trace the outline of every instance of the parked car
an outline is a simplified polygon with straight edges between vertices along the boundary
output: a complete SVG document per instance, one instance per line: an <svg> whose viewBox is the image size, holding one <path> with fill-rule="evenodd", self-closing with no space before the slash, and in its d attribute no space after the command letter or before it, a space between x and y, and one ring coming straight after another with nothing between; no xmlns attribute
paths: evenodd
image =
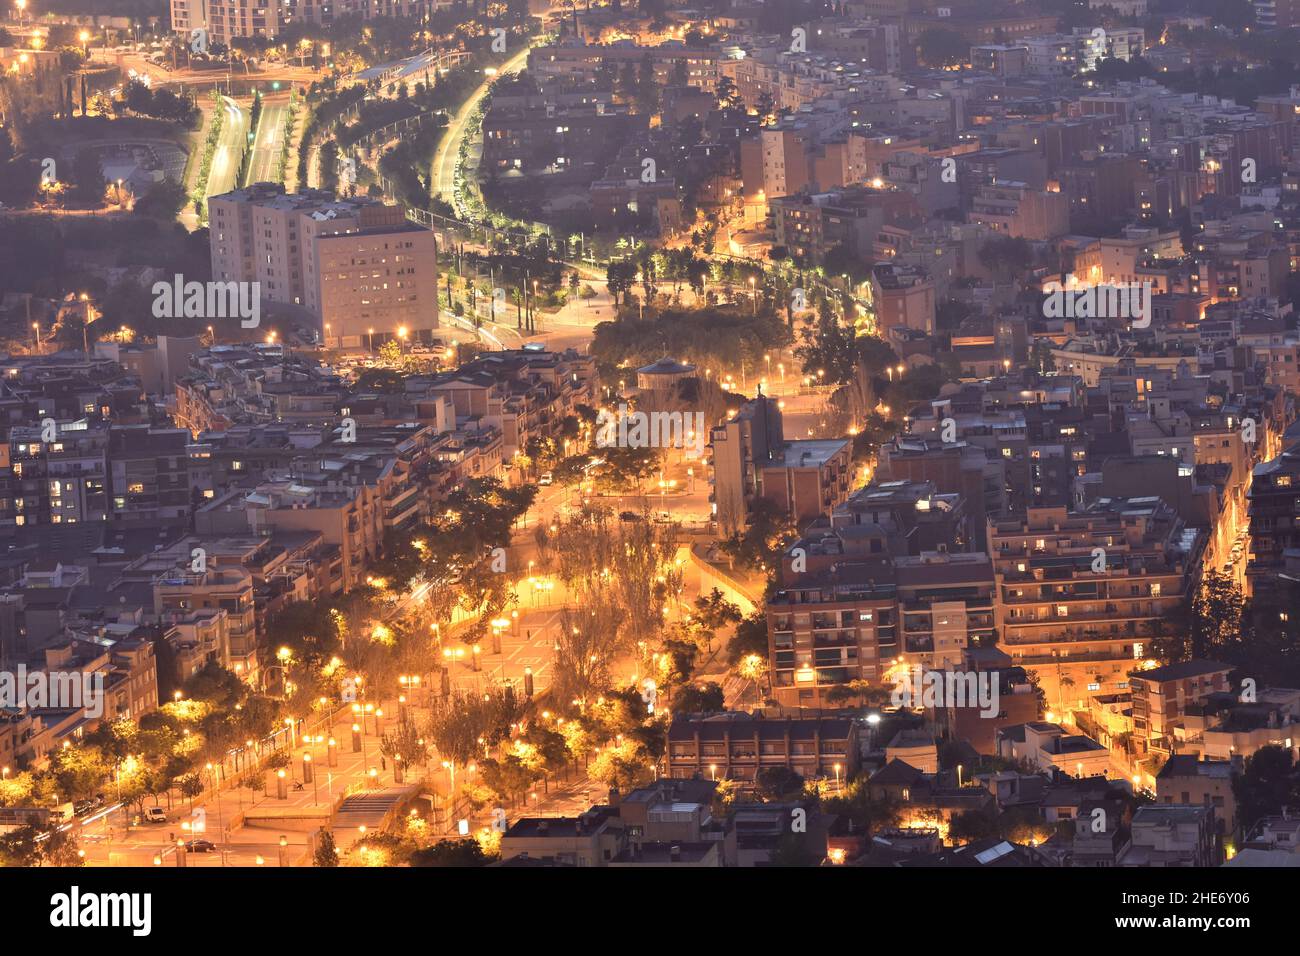
<svg viewBox="0 0 1300 956"><path fill-rule="evenodd" d="M538 480L538 484L541 486L549 486L553 484L553 473L549 471L543 473Z"/></svg>
<svg viewBox="0 0 1300 956"><path fill-rule="evenodd" d="M636 512L630 511L622 511L619 516L620 520L625 522L629 522L642 520L642 515Z"/></svg>
<svg viewBox="0 0 1300 956"><path fill-rule="evenodd" d="M184 844L185 848L188 852L203 853L213 852L216 848L214 843L205 839L193 839Z"/></svg>

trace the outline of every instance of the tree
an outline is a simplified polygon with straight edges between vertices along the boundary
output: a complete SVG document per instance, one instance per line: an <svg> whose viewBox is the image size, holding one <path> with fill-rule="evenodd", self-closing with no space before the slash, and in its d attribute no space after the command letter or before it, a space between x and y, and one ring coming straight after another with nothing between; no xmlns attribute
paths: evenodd
<svg viewBox="0 0 1300 956"><path fill-rule="evenodd" d="M1233 790L1243 828L1247 832L1264 816L1280 814L1284 808L1294 807L1300 800L1300 780L1289 749L1270 745L1262 748L1246 759L1245 772L1233 778Z"/></svg>
<svg viewBox="0 0 1300 956"><path fill-rule="evenodd" d="M585 701L592 699L611 686L613 658L617 647L618 612L609 593L603 589L592 593L583 613L566 609L562 612L552 660L554 691L558 700L566 702L574 700Z"/></svg>
<svg viewBox="0 0 1300 956"><path fill-rule="evenodd" d="M835 685L826 695L828 702L837 704L849 701L856 700L860 706L881 706L889 702L891 698L891 692L886 688L872 685L866 680L856 679L845 684Z"/></svg>
<svg viewBox="0 0 1300 956"><path fill-rule="evenodd" d="M743 617L738 606L727 599L719 589L714 587L709 594L697 597L695 603L695 619L707 630L714 632L730 624L738 624Z"/></svg>
<svg viewBox="0 0 1300 956"><path fill-rule="evenodd" d="M422 765L427 762L428 752L422 733L409 717L400 721L392 732L381 734L380 750L383 755L394 760L399 759L405 766Z"/></svg>
<svg viewBox="0 0 1300 956"><path fill-rule="evenodd" d="M729 76L723 75L718 81L716 88L717 101L720 108L727 109L739 109L743 104L743 100L734 82Z"/></svg>
<svg viewBox="0 0 1300 956"><path fill-rule="evenodd" d="M41 856L41 847L37 841L42 832L38 826L26 825L0 835L0 865L7 867L32 867L39 864Z"/></svg>
<svg viewBox="0 0 1300 956"><path fill-rule="evenodd" d="M818 865L824 857L824 853L819 852L814 846L811 836L806 832L799 833L788 831L779 836L777 844L770 857L771 866L790 867L810 867Z"/></svg>
<svg viewBox="0 0 1300 956"><path fill-rule="evenodd" d="M1163 660L1170 662L1192 658L1211 658L1237 663L1242 637L1242 620L1245 603L1240 590L1231 577L1215 568L1203 574L1201 585L1177 611L1169 631L1154 641L1156 652Z"/></svg>
<svg viewBox="0 0 1300 956"><path fill-rule="evenodd" d="M484 758L477 763L483 783L492 790L504 801L511 801L526 793L540 776L538 770L529 766L519 754L507 753L500 759Z"/></svg>
<svg viewBox="0 0 1300 956"><path fill-rule="evenodd" d="M776 766L759 769L755 781L759 793L767 800L781 802L794 800L801 796L805 785L804 777L787 767Z"/></svg>
<svg viewBox="0 0 1300 956"><path fill-rule="evenodd" d="M758 655L766 658L768 651L768 632L766 616L762 610L758 610L752 615L741 620L727 645L727 663L734 667L750 655Z"/></svg>
<svg viewBox="0 0 1300 956"><path fill-rule="evenodd" d="M377 392L381 394L403 394L405 390L405 379L401 373L392 369L377 367L362 370L358 375L353 386L353 393Z"/></svg>
<svg viewBox="0 0 1300 956"><path fill-rule="evenodd" d="M492 862L484 853L478 841L472 838L464 838L455 840L443 840L428 847L417 850L410 856L410 865L414 867L480 867Z"/></svg>
<svg viewBox="0 0 1300 956"><path fill-rule="evenodd" d="M74 186L73 194L80 201L87 203L100 203L104 197L105 182L98 157L93 149L80 149L74 159L72 174Z"/></svg>
<svg viewBox="0 0 1300 956"><path fill-rule="evenodd" d="M922 32L918 38L917 47L919 60L927 66L940 68L959 65L966 62L970 49L970 44L960 33L942 28L931 28Z"/></svg>
<svg viewBox="0 0 1300 956"><path fill-rule="evenodd" d="M632 288L636 279L637 267L635 262L628 260L620 261L616 260L610 262L606 271L607 286L616 306L619 304L620 295L625 296Z"/></svg>
<svg viewBox="0 0 1300 956"><path fill-rule="evenodd" d="M752 503L749 514L749 523L743 532L736 533L719 544L720 550L741 566L755 571L772 572L777 567L787 542L793 537L794 532L788 515L784 514L770 499L760 498Z"/></svg>
<svg viewBox="0 0 1300 956"><path fill-rule="evenodd" d="M1005 283L1030 271L1034 263L1034 257L1032 248L1027 240L1021 237L1002 236L987 240L979 247L977 254L979 261L994 274L998 281Z"/></svg>
<svg viewBox="0 0 1300 956"><path fill-rule="evenodd" d="M710 681L700 685L688 684L680 688L673 698L673 711L677 713L717 713L725 709L725 700L722 687L718 683Z"/></svg>
<svg viewBox="0 0 1300 956"><path fill-rule="evenodd" d="M146 193L135 202L133 209L135 214L171 223L187 203L187 195L183 186L172 179L165 178L152 186Z"/></svg>
<svg viewBox="0 0 1300 956"><path fill-rule="evenodd" d="M338 852L332 831L322 828L319 833L316 849L313 856L313 862L315 867L337 867L339 863Z"/></svg>
<svg viewBox="0 0 1300 956"><path fill-rule="evenodd" d="M965 844L985 839L997 835L998 831L996 822L989 814L979 810L969 810L953 816L949 825L949 840L955 844Z"/></svg>

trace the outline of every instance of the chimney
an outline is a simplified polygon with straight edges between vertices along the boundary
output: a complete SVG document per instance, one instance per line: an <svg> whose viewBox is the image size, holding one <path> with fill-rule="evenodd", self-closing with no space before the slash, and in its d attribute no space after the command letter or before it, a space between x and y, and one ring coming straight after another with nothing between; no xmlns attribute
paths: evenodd
<svg viewBox="0 0 1300 956"><path fill-rule="evenodd" d="M681 847L676 845L675 845L670 848L670 862L680 862L681 858Z"/></svg>
<svg viewBox="0 0 1300 956"><path fill-rule="evenodd" d="M608 798L608 804L612 807L616 807L620 806L621 796L619 789L616 786L609 789Z"/></svg>

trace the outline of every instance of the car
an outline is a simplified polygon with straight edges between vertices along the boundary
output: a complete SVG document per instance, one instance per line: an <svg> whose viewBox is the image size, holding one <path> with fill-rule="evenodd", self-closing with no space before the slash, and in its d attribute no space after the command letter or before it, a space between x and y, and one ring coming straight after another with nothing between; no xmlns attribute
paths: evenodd
<svg viewBox="0 0 1300 956"><path fill-rule="evenodd" d="M652 520L656 523L663 524L672 523L674 520L669 512L665 511L660 511L655 514Z"/></svg>
<svg viewBox="0 0 1300 956"><path fill-rule="evenodd" d="M216 848L214 843L205 839L192 839L183 845L188 852L203 853L213 852Z"/></svg>
<svg viewBox="0 0 1300 956"><path fill-rule="evenodd" d="M630 511L622 511L619 516L620 520L626 522L638 521L642 520L642 515L638 513Z"/></svg>
<svg viewBox="0 0 1300 956"><path fill-rule="evenodd" d="M553 473L549 471L542 473L537 482L541 486L549 486L553 484Z"/></svg>
<svg viewBox="0 0 1300 956"><path fill-rule="evenodd" d="M74 803L74 815L78 817L84 816L92 813L103 805L104 801L102 796L97 796L79 801Z"/></svg>
<svg viewBox="0 0 1300 956"><path fill-rule="evenodd" d="M144 808L143 817L144 822L151 824L164 824L168 822L168 818L165 809L159 806L152 806Z"/></svg>

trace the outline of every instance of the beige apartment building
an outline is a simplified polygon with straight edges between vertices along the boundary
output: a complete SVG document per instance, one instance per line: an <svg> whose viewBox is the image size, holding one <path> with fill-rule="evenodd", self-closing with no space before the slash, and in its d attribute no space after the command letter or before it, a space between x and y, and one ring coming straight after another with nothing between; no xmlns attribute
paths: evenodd
<svg viewBox="0 0 1300 956"><path fill-rule="evenodd" d="M365 198L340 200L319 189L287 194L280 183L258 183L211 199L209 206L213 281L259 282L263 301L299 306L319 320L326 345L346 347L372 347L404 333L412 342L425 338L438 327L436 238L432 232L408 222L401 208Z"/></svg>
<svg viewBox="0 0 1300 956"><path fill-rule="evenodd" d="M1126 690L1130 671L1151 655L1151 644L1183 599L1192 577L1205 534L1187 529L1174 510L1160 498L1101 498L1076 513L1061 507L1028 509L1027 515L990 519L988 537L996 578L999 645L1017 664L1037 674L1049 706L1084 710L1089 697Z"/></svg>
<svg viewBox="0 0 1300 956"><path fill-rule="evenodd" d="M215 658L248 681L255 683L258 677L257 646L257 629L253 575L243 567L211 567L199 574L175 568L157 575L153 580L154 612L161 625L168 630L177 625L195 624L197 613L218 610L225 612L225 636L224 659ZM213 635L204 635L200 641L197 628L190 636L202 643L213 639Z"/></svg>

